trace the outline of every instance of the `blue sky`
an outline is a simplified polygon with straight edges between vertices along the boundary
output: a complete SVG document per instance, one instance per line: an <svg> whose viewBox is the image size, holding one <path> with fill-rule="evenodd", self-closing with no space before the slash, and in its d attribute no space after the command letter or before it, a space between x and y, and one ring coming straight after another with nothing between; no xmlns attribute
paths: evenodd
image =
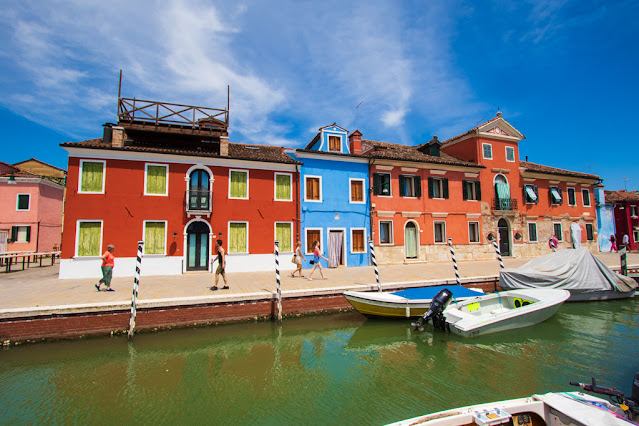
<svg viewBox="0 0 639 426"><path fill-rule="evenodd" d="M598 174L609 189L639 189L638 167L639 143L635 130L639 116L639 1L556 0L528 1L326 1L322 2L296 1L56 1L25 1L4 3L0 23L0 122L3 128L1 161L12 163L33 157L66 169L67 156L58 143L101 137L102 123L115 121L119 70L123 70L122 96L211 107L225 108L227 84L231 89L231 141L299 147L309 142L320 127L334 122L350 131L359 128L365 138L408 144L426 143L435 134L443 141L491 118L499 108L505 118L527 137L520 144L520 158L551 166Z"/></svg>

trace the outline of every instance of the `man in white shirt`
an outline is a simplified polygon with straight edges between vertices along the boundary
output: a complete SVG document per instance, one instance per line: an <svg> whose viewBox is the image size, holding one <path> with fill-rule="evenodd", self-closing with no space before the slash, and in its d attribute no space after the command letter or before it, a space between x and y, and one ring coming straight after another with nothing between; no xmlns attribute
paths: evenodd
<svg viewBox="0 0 639 426"><path fill-rule="evenodd" d="M628 234L624 234L622 241L623 246L625 247L627 251L630 251L629 244L629 238Z"/></svg>

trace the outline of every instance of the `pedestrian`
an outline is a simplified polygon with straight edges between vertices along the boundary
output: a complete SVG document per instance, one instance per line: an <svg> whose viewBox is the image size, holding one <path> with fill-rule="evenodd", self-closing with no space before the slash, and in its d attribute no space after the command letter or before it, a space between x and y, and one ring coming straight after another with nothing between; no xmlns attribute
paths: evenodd
<svg viewBox="0 0 639 426"><path fill-rule="evenodd" d="M103 277L95 286L98 291L100 291L101 284L104 283L106 287L106 291L115 291L110 286L114 264L114 244L109 244L104 254L100 256L102 260L102 264L101 268Z"/></svg>
<svg viewBox="0 0 639 426"><path fill-rule="evenodd" d="M556 235L554 234L553 233L549 239L549 246L552 250L553 246L556 249L558 249L558 245L559 241Z"/></svg>
<svg viewBox="0 0 639 426"><path fill-rule="evenodd" d="M306 259L305 258L302 252L301 247L301 243L299 240L296 245L295 254L294 252L293 261L297 266L296 267L297 269L291 273L292 277L295 277L295 273L299 271L299 275L300 277L304 277L304 275L302 275L302 261Z"/></svg>
<svg viewBox="0 0 639 426"><path fill-rule="evenodd" d="M617 244L616 243L616 239L614 235L615 234L611 234L610 238L611 246L611 252L618 252Z"/></svg>
<svg viewBox="0 0 639 426"><path fill-rule="evenodd" d="M328 259L321 254L320 249L320 245L319 241L313 241L313 254L314 258L311 261L313 267L309 275L308 280L312 280L312 275L315 269L319 267L319 272L322 277L325 281L327 278L323 274L322 267L320 262L320 258L326 260L328 263Z"/></svg>
<svg viewBox="0 0 639 426"><path fill-rule="evenodd" d="M211 260L211 265L216 259L218 262L218 266L216 270L215 277L215 282L214 286L210 288L213 291L219 290L217 286L220 274L222 276L224 283L223 289L229 289L225 272L226 262L226 258L225 251L222 247L223 241L218 239L215 247L217 254L215 258Z"/></svg>
<svg viewBox="0 0 639 426"><path fill-rule="evenodd" d="M625 233L622 239L623 246L625 247L628 252L629 250L629 237L627 233Z"/></svg>

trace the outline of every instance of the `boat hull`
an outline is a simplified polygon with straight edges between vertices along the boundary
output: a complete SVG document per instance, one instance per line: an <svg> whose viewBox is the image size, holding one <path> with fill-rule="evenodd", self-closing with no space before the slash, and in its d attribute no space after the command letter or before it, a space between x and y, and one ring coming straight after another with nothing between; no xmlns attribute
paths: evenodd
<svg viewBox="0 0 639 426"><path fill-rule="evenodd" d="M593 301L609 300L629 298L634 297L636 293L636 289L628 292L622 292L610 290L603 291L587 292L583 292L575 291L570 289L570 298L566 301L570 302Z"/></svg>

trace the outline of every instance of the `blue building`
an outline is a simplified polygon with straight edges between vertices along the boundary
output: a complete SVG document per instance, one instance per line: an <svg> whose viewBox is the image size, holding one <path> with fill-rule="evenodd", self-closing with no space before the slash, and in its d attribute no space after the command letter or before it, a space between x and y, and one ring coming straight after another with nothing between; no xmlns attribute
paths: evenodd
<svg viewBox="0 0 639 426"><path fill-rule="evenodd" d="M370 228L369 159L361 156L361 133L355 131L349 137L347 131L335 124L319 128L319 132L305 148L286 151L290 155L304 164L300 168L300 222L302 248L306 257L304 267L311 267L309 261L312 255L312 245L315 240L320 242L322 254L329 259L328 267L369 265L368 242Z"/></svg>
<svg viewBox="0 0 639 426"><path fill-rule="evenodd" d="M603 185L599 184L600 185L595 185L594 194L596 204L598 243L599 252L609 252L611 248L610 235L616 235L614 212L614 204L606 204L604 189Z"/></svg>

